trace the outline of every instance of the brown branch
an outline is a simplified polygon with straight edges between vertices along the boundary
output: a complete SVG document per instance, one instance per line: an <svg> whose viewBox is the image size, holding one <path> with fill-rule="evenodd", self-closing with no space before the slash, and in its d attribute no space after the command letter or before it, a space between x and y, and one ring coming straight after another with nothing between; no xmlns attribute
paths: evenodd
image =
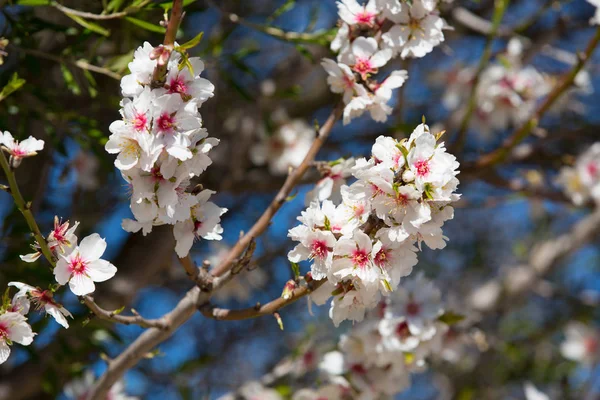
<svg viewBox="0 0 600 400"><path fill-rule="evenodd" d="M183 0L173 0L173 3L171 13L166 30L165 37L163 43L164 48L169 52L169 56L174 47L177 31L183 17ZM152 88L158 88L163 86L165 82L168 63L167 61L162 62L160 56L157 61L157 65L154 70L151 85Z"/></svg>
<svg viewBox="0 0 600 400"><path fill-rule="evenodd" d="M337 120L341 117L344 105L340 102L334 109L323 126L320 129L315 140L301 164L289 174L285 182L271 203L254 225L233 247L221 264L212 271L212 275L219 276L231 269L235 261L249 244L254 239L258 237L265 232L269 225L272 218L285 202L293 189L310 167L317 154L330 133Z"/></svg>
<svg viewBox="0 0 600 400"><path fill-rule="evenodd" d="M600 40L600 28L598 28L595 34L588 44L584 52L580 54L577 63L559 82L544 101L535 112L533 116L508 138L505 141L502 146L493 151L482 156L474 163L465 165L466 168L476 170L492 166L504 160L510 153L513 148L527 137L538 124L540 120L543 116L574 82L575 78L590 58L593 52Z"/></svg>
<svg viewBox="0 0 600 400"><path fill-rule="evenodd" d="M200 312L206 317L218 320L225 320L229 321L250 319L273 314L283 308L293 303L317 289L325 283L326 279L319 281L312 281L305 286L300 287L293 290L288 298L279 297L264 305L257 304L256 306L235 310L219 308L213 306L207 303L199 307Z"/></svg>
<svg viewBox="0 0 600 400"><path fill-rule="evenodd" d="M166 322L163 328L152 327L144 332L128 347L118 356L114 359L108 362L108 367L105 372L95 384L88 396L88 400L104 400L109 390L123 375L127 370L135 365L151 351L155 347L166 340L184 323L192 317L198 308L209 301L211 292L202 292L199 287L194 287L186 293L174 309L161 318ZM234 274L228 273L220 277L213 280L212 290L214 291L219 289L233 278Z"/></svg>
<svg viewBox="0 0 600 400"><path fill-rule="evenodd" d="M108 20L121 18L126 16L137 12L145 6L151 2L151 0L144 0L138 5L129 7L123 11L109 14L97 14L86 12L81 11L64 6L56 2L52 2L50 5L64 13L69 15L73 15L88 19L97 20Z"/></svg>
<svg viewBox="0 0 600 400"><path fill-rule="evenodd" d="M151 328L166 329L166 322L164 318L154 319L145 319L139 315L129 316L124 316L119 314L119 311L109 311L102 308L96 303L91 295L87 295L83 297L84 304L99 318L108 321L115 322L127 325L138 325L145 328Z"/></svg>

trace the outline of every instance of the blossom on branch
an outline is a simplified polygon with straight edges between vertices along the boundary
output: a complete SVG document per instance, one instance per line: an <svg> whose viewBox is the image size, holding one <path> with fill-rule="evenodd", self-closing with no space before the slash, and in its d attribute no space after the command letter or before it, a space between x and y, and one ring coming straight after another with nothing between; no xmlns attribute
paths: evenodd
<svg viewBox="0 0 600 400"><path fill-rule="evenodd" d="M55 279L60 285L64 285L68 283L71 290L75 295L82 296L94 292L95 288L94 282L103 282L111 278L115 275L117 268L109 262L100 258L103 254L106 248L106 241L96 233L84 238L79 245L68 255L60 255L60 258L54 270Z"/></svg>

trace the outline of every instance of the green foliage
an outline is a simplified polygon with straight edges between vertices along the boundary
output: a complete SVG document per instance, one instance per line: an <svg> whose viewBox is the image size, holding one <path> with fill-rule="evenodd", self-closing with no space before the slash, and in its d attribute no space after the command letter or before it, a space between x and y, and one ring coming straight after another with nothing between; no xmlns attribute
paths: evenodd
<svg viewBox="0 0 600 400"><path fill-rule="evenodd" d="M92 22L81 17L70 13L64 13L71 19L76 22L83 27L91 31L107 37L110 36L110 31L104 28L96 23Z"/></svg>
<svg viewBox="0 0 600 400"><path fill-rule="evenodd" d="M24 79L19 78L18 74L15 72L11 77L10 81L4 86L0 92L0 101L4 100L7 97L13 93L21 88L26 82Z"/></svg>
<svg viewBox="0 0 600 400"><path fill-rule="evenodd" d="M163 34L166 32L166 28L159 25L156 25L145 21L140 19L135 18L128 16L127 15L124 19L129 22L135 25L151 32L159 33Z"/></svg>

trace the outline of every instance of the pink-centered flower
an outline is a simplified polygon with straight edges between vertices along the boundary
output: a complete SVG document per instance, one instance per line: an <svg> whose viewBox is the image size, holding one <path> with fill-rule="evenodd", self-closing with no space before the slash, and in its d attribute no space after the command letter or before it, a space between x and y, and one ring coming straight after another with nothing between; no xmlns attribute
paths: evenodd
<svg viewBox="0 0 600 400"><path fill-rule="evenodd" d="M55 279L59 284L64 285L68 282L71 290L76 295L81 296L91 293L95 290L94 282L102 282L112 278L118 269L108 261L100 259L106 248L106 241L100 237L96 232L81 241L80 245L73 250L67 257L62 254L54 270Z"/></svg>
<svg viewBox="0 0 600 400"><path fill-rule="evenodd" d="M15 159L19 159L27 157L35 156L37 152L42 150L44 146L44 141L36 139L32 136L20 142L15 140L11 134L7 130L0 135L0 145L2 145L3 150L7 152Z"/></svg>
<svg viewBox="0 0 600 400"><path fill-rule="evenodd" d="M35 335L32 330L26 319L22 314L15 312L6 312L0 316L0 364L4 363L8 358L10 354L10 349L9 344L15 342L26 346L31 344Z"/></svg>
<svg viewBox="0 0 600 400"><path fill-rule="evenodd" d="M54 300L52 292L49 290L44 290L19 282L9 282L7 286L13 286L20 290L14 297L21 298L25 298L32 303L35 308L38 309L44 308L45 312L53 317L55 321L65 328L69 327L66 317L73 317L70 312Z"/></svg>

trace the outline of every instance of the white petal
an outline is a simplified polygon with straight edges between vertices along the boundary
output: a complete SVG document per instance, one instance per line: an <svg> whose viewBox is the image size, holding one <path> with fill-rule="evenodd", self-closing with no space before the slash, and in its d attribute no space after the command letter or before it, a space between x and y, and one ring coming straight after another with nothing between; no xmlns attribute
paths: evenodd
<svg viewBox="0 0 600 400"><path fill-rule="evenodd" d="M99 234L95 233L86 237L80 242L79 249L80 253L84 259L90 261L97 260L101 257L105 250L107 245L105 239L101 238Z"/></svg>

